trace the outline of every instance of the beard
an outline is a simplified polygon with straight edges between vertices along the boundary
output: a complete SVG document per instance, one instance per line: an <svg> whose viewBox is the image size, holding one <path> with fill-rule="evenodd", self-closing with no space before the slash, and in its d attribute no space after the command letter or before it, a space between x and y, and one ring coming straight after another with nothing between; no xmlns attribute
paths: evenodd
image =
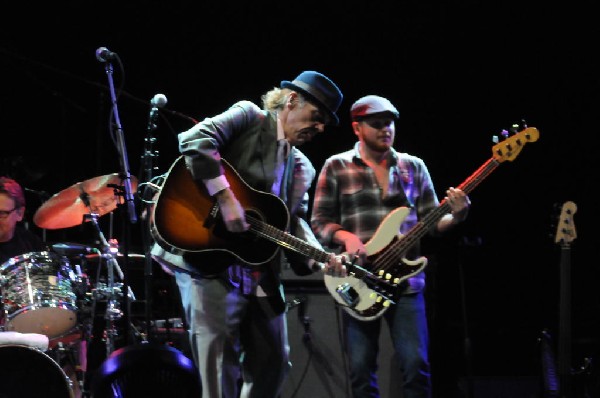
<svg viewBox="0 0 600 398"><path fill-rule="evenodd" d="M366 139L366 137L363 141L365 145L370 151L380 153L382 154L388 151L391 147L394 141L390 139L388 143L388 141L383 141L380 139L374 138L376 139Z"/></svg>

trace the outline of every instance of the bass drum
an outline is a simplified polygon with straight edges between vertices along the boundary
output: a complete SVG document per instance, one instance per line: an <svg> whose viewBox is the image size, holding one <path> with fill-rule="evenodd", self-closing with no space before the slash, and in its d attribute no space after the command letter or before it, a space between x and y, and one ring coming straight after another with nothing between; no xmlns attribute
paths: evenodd
<svg viewBox="0 0 600 398"><path fill-rule="evenodd" d="M72 383L58 364L46 354L38 349L23 345L1 345L0 350L0 361L2 365L0 373L0 397L5 398L31 398L35 397L58 398L75 398Z"/></svg>

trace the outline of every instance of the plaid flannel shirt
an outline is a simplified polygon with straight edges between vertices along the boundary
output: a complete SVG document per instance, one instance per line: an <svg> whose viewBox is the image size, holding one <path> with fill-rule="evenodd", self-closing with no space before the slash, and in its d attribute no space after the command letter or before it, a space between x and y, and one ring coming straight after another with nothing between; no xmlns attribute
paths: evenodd
<svg viewBox="0 0 600 398"><path fill-rule="evenodd" d="M392 148L388 157L389 175L389 186L385 196L378 183L374 171L363 162L358 151L360 143L357 142L352 150L331 156L325 162L318 178L312 209L311 225L319 241L325 246L336 249L332 241L333 235L340 228L356 234L365 244L373 237L384 218L392 211L401 206L410 207L411 210L400 227L400 233L404 234L418 222L427 213L438 206L439 202L428 170L422 159L412 155L397 152ZM408 280L408 288L404 293L409 293L421 290L425 286L424 272ZM411 249L410 257L414 258L420 255L420 248L418 243Z"/></svg>

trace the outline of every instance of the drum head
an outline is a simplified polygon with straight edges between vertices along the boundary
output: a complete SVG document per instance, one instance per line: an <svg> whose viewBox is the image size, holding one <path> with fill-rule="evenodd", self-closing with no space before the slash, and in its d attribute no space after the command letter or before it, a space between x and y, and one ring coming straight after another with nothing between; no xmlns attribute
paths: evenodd
<svg viewBox="0 0 600 398"><path fill-rule="evenodd" d="M16 313L13 319L6 324L6 330L11 331L17 331L21 333L36 333L43 334L51 338L55 338L75 328L77 320L77 314L73 312L71 307L57 305L56 307L46 307L38 308L32 307L20 312Z"/></svg>
<svg viewBox="0 0 600 398"><path fill-rule="evenodd" d="M59 398L73 398L73 390L69 379L57 363L44 353L34 348L18 345L5 345L0 347L0 362L2 366L0 373L0 398L32 398L36 397Z"/></svg>

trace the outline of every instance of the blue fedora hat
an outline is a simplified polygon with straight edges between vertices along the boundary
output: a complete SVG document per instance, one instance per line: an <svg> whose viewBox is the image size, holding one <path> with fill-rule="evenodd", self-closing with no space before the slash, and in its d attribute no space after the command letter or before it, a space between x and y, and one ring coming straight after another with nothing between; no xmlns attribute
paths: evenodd
<svg viewBox="0 0 600 398"><path fill-rule="evenodd" d="M335 83L321 73L314 71L304 71L292 81L285 80L281 82L281 88L287 88L301 93L327 113L336 126L339 124L339 119L336 113L343 99L342 93Z"/></svg>

